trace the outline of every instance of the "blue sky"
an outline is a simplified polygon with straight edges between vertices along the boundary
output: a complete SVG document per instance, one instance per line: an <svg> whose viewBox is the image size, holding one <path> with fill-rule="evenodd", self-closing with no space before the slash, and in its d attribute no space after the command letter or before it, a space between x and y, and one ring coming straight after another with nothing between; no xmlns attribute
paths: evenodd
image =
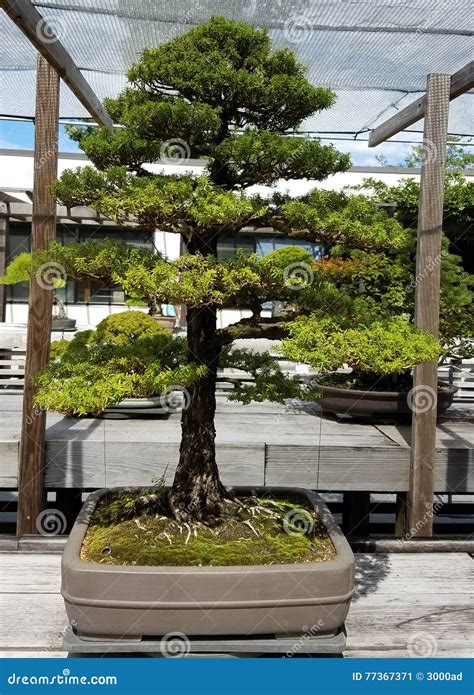
<svg viewBox="0 0 474 695"><path fill-rule="evenodd" d="M374 158L378 155L383 155L391 165L398 165L402 163L410 146L396 140L381 144L376 148L369 148L364 141L345 141L333 139L326 142L333 141L336 147L340 150L351 154L353 164L360 166L377 166L379 162ZM28 121L0 120L0 148L32 149L34 141L34 128L33 123ZM61 125L59 137L60 145L60 151L67 152L73 152L80 151L76 144L67 137L63 125ZM414 133L413 139L419 140L421 135ZM406 139L406 135L401 134L401 139Z"/></svg>

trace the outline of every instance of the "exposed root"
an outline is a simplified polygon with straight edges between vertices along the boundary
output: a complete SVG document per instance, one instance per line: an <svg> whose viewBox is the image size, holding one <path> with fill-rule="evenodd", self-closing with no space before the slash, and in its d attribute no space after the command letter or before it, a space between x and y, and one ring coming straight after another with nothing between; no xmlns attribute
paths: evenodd
<svg viewBox="0 0 474 695"><path fill-rule="evenodd" d="M171 514L179 525L195 527L203 526L209 528L217 525L222 518L241 505L237 504L231 493L224 488L220 481L214 481L196 480L190 489L182 490L171 489L168 498Z"/></svg>

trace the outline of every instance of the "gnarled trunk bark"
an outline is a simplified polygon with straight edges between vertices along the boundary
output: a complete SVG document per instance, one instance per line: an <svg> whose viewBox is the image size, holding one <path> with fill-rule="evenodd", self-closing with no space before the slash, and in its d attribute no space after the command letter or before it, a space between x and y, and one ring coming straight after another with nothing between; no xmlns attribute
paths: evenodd
<svg viewBox="0 0 474 695"><path fill-rule="evenodd" d="M216 407L215 395L218 361L221 349L216 340L216 307L209 306L198 308L189 308L187 312L187 341L190 361L198 365L206 365L207 374L188 389L189 395L185 400L181 420L182 433L179 460L172 488L169 496L171 508L176 518L185 521L202 521L211 523L219 517L225 497L230 497L221 483L215 457L215 426L214 422ZM206 243L204 253L215 253L215 247L211 251Z"/></svg>

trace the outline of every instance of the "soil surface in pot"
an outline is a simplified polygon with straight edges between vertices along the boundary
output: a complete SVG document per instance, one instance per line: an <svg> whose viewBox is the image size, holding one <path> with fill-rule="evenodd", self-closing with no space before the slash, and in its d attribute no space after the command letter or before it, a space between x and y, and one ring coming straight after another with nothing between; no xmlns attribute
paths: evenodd
<svg viewBox="0 0 474 695"><path fill-rule="evenodd" d="M85 561L117 565L160 566L198 566L263 565L326 561L336 558L335 549L322 521L306 500L296 495L292 498L244 497L229 505L229 511L218 524L212 527L201 525L191 526L178 523L170 516L166 494L153 489L139 495L124 492L114 498L101 501L94 513L81 550L81 559Z"/></svg>

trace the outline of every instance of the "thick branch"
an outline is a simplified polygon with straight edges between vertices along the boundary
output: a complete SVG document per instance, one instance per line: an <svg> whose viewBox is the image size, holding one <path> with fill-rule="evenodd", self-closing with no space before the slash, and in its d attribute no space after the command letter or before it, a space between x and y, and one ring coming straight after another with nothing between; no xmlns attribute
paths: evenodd
<svg viewBox="0 0 474 695"><path fill-rule="evenodd" d="M285 326L287 322L293 320L296 316L293 312L289 312L277 317L273 317L263 318L259 317L253 318L245 318L240 321L225 328L217 330L217 340L221 346L229 345L234 341L238 339L249 338L247 339L266 338L272 340L279 340L287 337Z"/></svg>

